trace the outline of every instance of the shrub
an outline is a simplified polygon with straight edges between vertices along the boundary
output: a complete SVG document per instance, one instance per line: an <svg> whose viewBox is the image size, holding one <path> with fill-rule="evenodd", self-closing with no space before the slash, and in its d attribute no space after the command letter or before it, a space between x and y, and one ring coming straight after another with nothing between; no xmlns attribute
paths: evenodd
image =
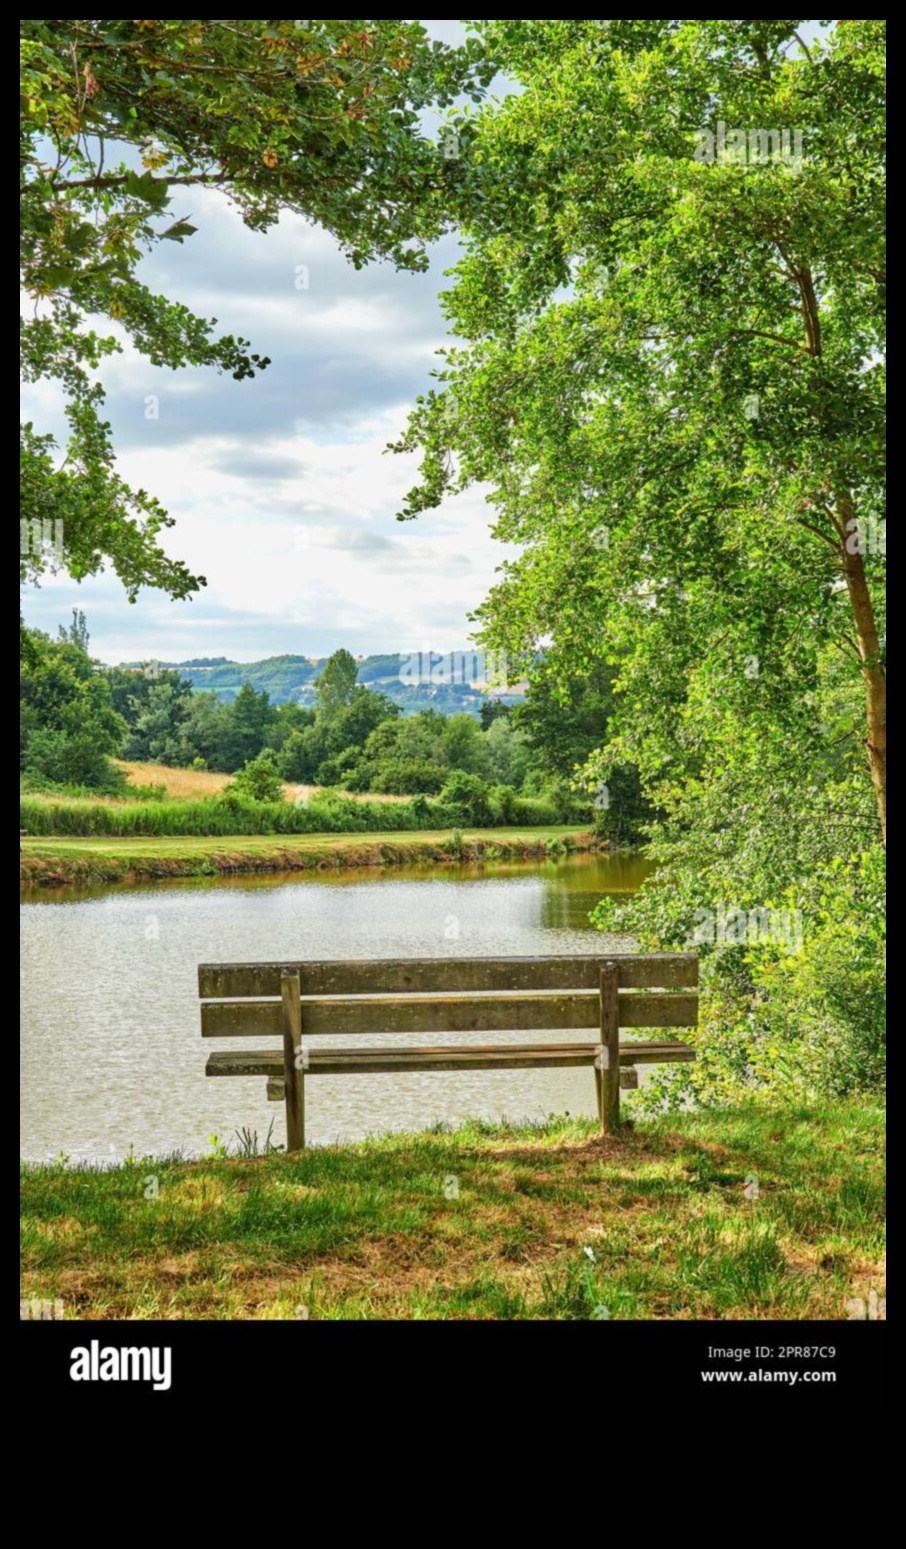
<svg viewBox="0 0 906 1549"><path fill-rule="evenodd" d="M439 793L443 786L446 773L439 765L427 760L413 760L393 759L379 766L370 786L375 793L402 795L430 795Z"/></svg>
<svg viewBox="0 0 906 1549"><path fill-rule="evenodd" d="M517 824L530 827L541 826L547 827L554 826L563 821L562 816L556 803L548 799L519 797L514 804L512 821Z"/></svg>
<svg viewBox="0 0 906 1549"><path fill-rule="evenodd" d="M325 787L335 786L353 788L357 770L361 757L361 751L357 748L350 748L324 761L316 770L316 784Z"/></svg>
<svg viewBox="0 0 906 1549"><path fill-rule="evenodd" d="M490 787L488 794L488 802L491 814L491 821L496 825L507 826L517 822L518 799L514 787L504 784L498 784Z"/></svg>
<svg viewBox="0 0 906 1549"><path fill-rule="evenodd" d="M734 941L732 931L717 931L717 940L696 940L693 921L702 914L703 899L690 875L661 873L626 906L607 900L596 910L596 922L605 929L632 929L646 948L699 950L701 961L701 1021L693 1037L699 1056L694 1064L660 1070L641 1096L643 1106L732 1103L756 1093L774 1100L837 1096L882 1089L886 1078L886 991L885 852L875 847L816 869L802 889L775 896L766 908L777 920L797 921L786 939L763 939L750 922ZM751 922L764 910L746 912L748 899L733 914Z"/></svg>
<svg viewBox="0 0 906 1549"><path fill-rule="evenodd" d="M47 728L40 728L30 733L26 747L24 773L30 780L43 781L51 785L85 787L102 794L120 795L126 785L124 777L100 746L96 735L89 730L73 733Z"/></svg>
<svg viewBox="0 0 906 1549"><path fill-rule="evenodd" d="M450 775L441 793L441 802L446 811L452 814L455 820L477 826L488 825L493 822L489 787L479 776L458 769Z"/></svg>
<svg viewBox="0 0 906 1549"><path fill-rule="evenodd" d="M26 795L20 798L20 826L33 836L66 835L76 837L228 837L330 833L360 833L386 831L388 827L401 831L416 831L444 826L445 816L436 804L427 802L415 811L410 803L395 805L389 814L387 804L366 802L322 794L300 807L283 799L277 802L257 802L234 791L200 801L172 800L149 802L129 802L119 805L69 799L51 802Z"/></svg>
<svg viewBox="0 0 906 1549"><path fill-rule="evenodd" d="M234 795L259 803L271 803L283 801L284 797L282 781L276 766L275 756L271 750L265 750L254 759L248 762L226 789L221 799Z"/></svg>

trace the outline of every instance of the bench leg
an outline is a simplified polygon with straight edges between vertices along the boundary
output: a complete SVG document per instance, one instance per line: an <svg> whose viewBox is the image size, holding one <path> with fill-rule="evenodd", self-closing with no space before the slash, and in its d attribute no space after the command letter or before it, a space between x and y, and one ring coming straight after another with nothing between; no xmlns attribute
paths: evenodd
<svg viewBox="0 0 906 1549"><path fill-rule="evenodd" d="M298 972L285 971L281 976L281 990L283 1009L284 1073L287 1125L287 1152L292 1153L305 1149L305 1102L302 1036L301 984Z"/></svg>
<svg viewBox="0 0 906 1549"><path fill-rule="evenodd" d="M596 1063L596 1080L601 1134L616 1134L620 1127L620 1063L619 1040L619 970L617 964L608 962L603 965L600 975L600 1048Z"/></svg>

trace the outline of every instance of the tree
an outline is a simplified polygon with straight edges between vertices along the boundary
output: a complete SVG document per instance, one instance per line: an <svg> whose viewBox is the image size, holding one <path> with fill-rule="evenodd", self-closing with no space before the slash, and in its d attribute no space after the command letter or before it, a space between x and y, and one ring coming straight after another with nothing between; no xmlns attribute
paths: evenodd
<svg viewBox="0 0 906 1549"><path fill-rule="evenodd" d="M265 750L254 759L249 761L226 789L226 794L235 794L256 802L276 802L284 800L282 782L276 766L275 757L271 750Z"/></svg>
<svg viewBox="0 0 906 1549"><path fill-rule="evenodd" d="M167 674L151 681L147 693L138 699L132 699L130 707L135 717L123 750L125 758L133 760L155 762L173 766L187 765L197 755L187 736L189 710L192 692L191 685L176 674Z"/></svg>
<svg viewBox="0 0 906 1549"><path fill-rule="evenodd" d="M98 789L115 789L123 783L109 759L119 751L127 724L113 707L109 682L81 646L68 639L55 641L36 631L31 633L29 647L20 668L20 766L24 772L54 784L82 785Z"/></svg>
<svg viewBox="0 0 906 1549"><path fill-rule="evenodd" d="M799 21L526 20L483 23L489 45L523 90L479 115L459 205L469 234L446 310L466 347L448 354L437 390L421 403L399 448L424 450L423 476L401 515L413 517L474 480L490 484L499 537L521 548L481 613L485 642L526 660L551 635L576 673L603 659L618 666L619 708L604 762L636 763L661 799L707 772L726 797L757 779L758 754L778 772L775 821L804 779L817 802L828 780L860 766L870 779L881 841L886 840L885 524L883 446L885 303L883 85L883 22L853 21L806 45ZM862 713L831 738L815 709L830 652L841 660L838 707L861 691Z"/></svg>
<svg viewBox="0 0 906 1549"><path fill-rule="evenodd" d="M498 536L519 549L480 615L485 642L529 663L542 646L564 675L585 676L601 662L614 669L614 709L586 773L595 790L631 763L660 810L647 832L657 876L626 906L606 900L595 916L603 928L630 930L644 947L699 950L703 991L698 1061L655 1078L642 1101L732 1101L744 1091L800 1093L876 1085L883 1056L883 893L886 832L885 499L883 441L885 313L883 23L822 24L818 41L806 41L800 20L584 20L490 22L485 33L522 89L476 124L461 208L470 231L447 311L465 346L447 355L438 390L420 405L402 445L424 448L423 478L401 515L415 515L472 480L489 484ZM739 935L714 925L731 917Z"/></svg>
<svg viewBox="0 0 906 1549"><path fill-rule="evenodd" d="M490 804L488 787L477 775L461 770L454 770L441 791L440 799L443 805L452 814L456 821L477 825L489 824L493 817Z"/></svg>
<svg viewBox="0 0 906 1549"><path fill-rule="evenodd" d="M483 730L487 731L496 720L508 717L511 712L511 706L498 699L488 699L481 705L480 722Z"/></svg>
<svg viewBox="0 0 906 1549"><path fill-rule="evenodd" d="M278 757L278 767L283 779L289 782L307 784L314 783L317 770L328 756L326 735L322 726L317 724L291 731Z"/></svg>
<svg viewBox="0 0 906 1549"><path fill-rule="evenodd" d="M528 740L512 716L494 718L485 736L485 753L484 762L488 779L495 784L509 786L518 791L522 785L531 763L531 748Z"/></svg>
<svg viewBox="0 0 906 1549"><path fill-rule="evenodd" d="M380 726L401 716L402 710L382 693L363 687L354 688L351 700L330 720L329 741L332 755L351 747L362 748L370 734Z"/></svg>
<svg viewBox="0 0 906 1549"><path fill-rule="evenodd" d="M137 276L140 259L164 241L181 244L195 233L181 190L204 187L223 191L251 229L266 230L289 209L333 231L355 266L384 257L403 268L424 267L423 244L450 222L449 186L458 174L429 141L422 126L425 108L448 106L463 90L475 96L491 72L476 41L457 51L429 42L420 23L408 21L63 20L21 22L20 207L22 285L35 306L21 324L23 377L29 384L50 378L64 388L70 435L62 456L52 437L28 422L20 435L20 572L23 582L62 566L79 580L109 561L133 602L144 585L184 598L205 582L162 548L159 534L173 522L152 494L129 486L117 472L97 373L103 361L122 347L117 336L97 332L96 318L105 318L155 365L204 366L249 379L268 364L240 337L216 335L214 322L197 317L183 304L152 294Z"/></svg>
<svg viewBox="0 0 906 1549"><path fill-rule="evenodd" d="M444 761L450 768L464 770L470 773L481 774L485 772L485 752L486 744L478 720L467 714L458 714L447 718L443 733Z"/></svg>
<svg viewBox="0 0 906 1549"><path fill-rule="evenodd" d="M218 766L229 772L241 769L261 752L274 721L275 713L266 691L257 692L250 683L245 682L229 709L223 738L218 751Z"/></svg>
<svg viewBox="0 0 906 1549"><path fill-rule="evenodd" d="M614 668L599 660L585 673L575 670L572 653L554 647L531 670L528 690L523 703L514 711L513 718L527 738L543 769L548 773L566 781L574 780L592 753L607 742L617 706Z"/></svg>
<svg viewBox="0 0 906 1549"><path fill-rule="evenodd" d="M69 627L61 625L58 630L58 636L61 641L67 641L76 646L88 656L90 641L86 616L83 610L73 608L72 613L72 623Z"/></svg>
<svg viewBox="0 0 906 1549"><path fill-rule="evenodd" d="M338 650L329 659L322 673L315 683L318 713L329 724L351 704L356 690L358 668L354 657L346 650Z"/></svg>
<svg viewBox="0 0 906 1549"><path fill-rule="evenodd" d="M304 708L295 701L291 701L276 707L275 718L267 737L267 746L279 754L285 746L288 738L293 732L302 730L314 723L315 713L312 709Z"/></svg>
<svg viewBox="0 0 906 1549"><path fill-rule="evenodd" d="M228 772L226 764L231 726L231 707L220 700L214 691L193 692L187 703L186 716L183 727L183 735L189 760L202 759L207 767L213 770Z"/></svg>

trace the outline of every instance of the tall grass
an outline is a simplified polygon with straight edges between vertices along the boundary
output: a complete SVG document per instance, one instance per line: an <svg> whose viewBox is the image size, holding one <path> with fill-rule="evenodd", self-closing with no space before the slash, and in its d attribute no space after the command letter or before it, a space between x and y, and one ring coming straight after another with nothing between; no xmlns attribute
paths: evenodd
<svg viewBox="0 0 906 1549"><path fill-rule="evenodd" d="M226 798L200 800L161 800L114 805L63 800L45 801L27 795L20 800L20 827L32 836L111 837L215 837L387 832L388 804L335 797L314 798L298 806L289 802L255 803ZM392 805L392 826L395 831L428 831L454 826L458 818L439 803L421 799ZM518 801L516 814L510 815L508 826L556 826L560 818L546 802Z"/></svg>

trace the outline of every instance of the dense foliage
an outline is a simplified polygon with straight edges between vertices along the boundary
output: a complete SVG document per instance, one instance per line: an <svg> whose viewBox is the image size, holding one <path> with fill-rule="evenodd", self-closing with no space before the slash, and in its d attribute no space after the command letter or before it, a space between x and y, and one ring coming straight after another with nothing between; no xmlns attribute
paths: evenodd
<svg viewBox="0 0 906 1549"><path fill-rule="evenodd" d="M356 267L381 256L404 268L424 267L423 244L449 222L451 167L424 132L424 109L451 104L462 92L477 94L489 73L475 41L459 51L429 41L421 23L402 20L56 20L23 20L20 25L20 282L31 304L20 325L23 381L54 382L64 393L70 438L63 449L40 426L22 425L20 455L20 576L25 582L61 565L79 579L110 563L131 599L146 585L183 598L204 582L162 548L158 535L172 520L151 492L130 488L117 472L99 375L104 359L128 346L160 367L206 367L247 380L269 364L244 339L216 333L216 320L203 319L170 297L154 295L138 277L141 258L164 242L182 244L194 234L183 189L220 189L253 230L269 229L285 210L301 214L335 234Z"/></svg>
<svg viewBox="0 0 906 1549"><path fill-rule="evenodd" d="M608 729L587 769L593 786L632 765L657 812L648 832L658 878L620 918L651 944L700 946L707 986L701 1062L669 1077L676 1095L877 1083L884 1059L882 907L887 808L886 653L884 24L879 21L821 22L817 39L802 20L498 20L481 25L489 48L522 89L474 115L461 207L467 248L443 301L460 343L446 351L437 386L419 405L399 449L423 451L423 475L401 514L413 518L474 481L489 487L499 537L520 547L480 613L485 645L530 659L543 642L555 694L606 665L617 689Z"/></svg>
<svg viewBox="0 0 906 1549"><path fill-rule="evenodd" d="M234 774L230 795L243 802L274 804L284 800L284 789L316 787L397 797L436 798L418 819L471 824L550 823L596 819L601 834L621 840L633 838L645 807L633 770L618 772L606 801L576 780L577 771L605 734L612 689L607 675L575 684L571 696L552 701L542 662L524 703L515 708L488 699L482 718L427 709L407 716L384 694L359 682L356 660L346 650L334 653L314 683L315 705L272 704L267 693L246 683L231 701L210 692L195 692L181 674L156 667L108 668L92 660L85 617L79 613L57 641L33 632L21 669L22 722L20 764L25 786L33 791L129 793L113 759ZM311 831L311 815L298 820L298 832ZM134 814L126 823L145 822Z"/></svg>

